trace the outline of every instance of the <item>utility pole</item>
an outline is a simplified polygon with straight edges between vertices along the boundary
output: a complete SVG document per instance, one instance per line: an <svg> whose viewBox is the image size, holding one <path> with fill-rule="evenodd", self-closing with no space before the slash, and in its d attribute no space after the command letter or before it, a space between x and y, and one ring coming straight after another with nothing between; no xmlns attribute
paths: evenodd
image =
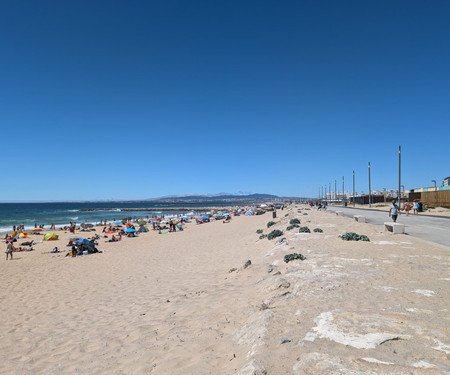
<svg viewBox="0 0 450 375"><path fill-rule="evenodd" d="M437 191L436 180L432 180L433 183L434 181L435 193L435 210L437 207Z"/></svg>
<svg viewBox="0 0 450 375"><path fill-rule="evenodd" d="M325 184L325 200L327 200L327 187Z"/></svg>
<svg viewBox="0 0 450 375"><path fill-rule="evenodd" d="M401 171L401 147L399 144L398 151L398 189L399 209L401 209Z"/></svg>
<svg viewBox="0 0 450 375"><path fill-rule="evenodd" d="M344 185L344 175L342 178L342 198L343 206L345 206L345 200Z"/></svg>
<svg viewBox="0 0 450 375"><path fill-rule="evenodd" d="M355 207L355 172L353 169L353 207Z"/></svg>
<svg viewBox="0 0 450 375"><path fill-rule="evenodd" d="M370 166L370 162L368 162L368 169L369 185L369 208L371 208L371 183Z"/></svg>

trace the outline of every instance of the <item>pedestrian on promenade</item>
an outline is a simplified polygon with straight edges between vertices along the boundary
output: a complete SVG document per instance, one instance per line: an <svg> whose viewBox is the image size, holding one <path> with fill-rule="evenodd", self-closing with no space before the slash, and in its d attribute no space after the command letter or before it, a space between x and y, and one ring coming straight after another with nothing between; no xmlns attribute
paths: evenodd
<svg viewBox="0 0 450 375"><path fill-rule="evenodd" d="M404 209L407 217L408 215L409 217L409 213L411 209L411 205L409 201L407 199L404 205Z"/></svg>
<svg viewBox="0 0 450 375"><path fill-rule="evenodd" d="M389 215L392 219L394 223L395 223L399 214L399 209L398 205L397 205L395 200L393 200L392 203L391 207L390 205Z"/></svg>
<svg viewBox="0 0 450 375"><path fill-rule="evenodd" d="M416 215L418 214L418 200L414 200L413 203L413 214Z"/></svg>

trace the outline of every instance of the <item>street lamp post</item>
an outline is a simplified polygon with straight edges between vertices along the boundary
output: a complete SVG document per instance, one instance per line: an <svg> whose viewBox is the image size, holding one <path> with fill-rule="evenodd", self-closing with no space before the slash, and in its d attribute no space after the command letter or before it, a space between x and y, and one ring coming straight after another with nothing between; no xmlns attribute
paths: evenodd
<svg viewBox="0 0 450 375"><path fill-rule="evenodd" d="M401 207L401 169L401 147L399 144L398 151L398 190L399 210Z"/></svg>
<svg viewBox="0 0 450 375"><path fill-rule="evenodd" d="M344 187L344 175L342 178L342 202L344 207L345 205L345 195L344 190L345 192Z"/></svg>
<svg viewBox="0 0 450 375"><path fill-rule="evenodd" d="M437 191L436 180L432 180L433 184L434 182L435 192L435 208L437 208Z"/></svg>
<svg viewBox="0 0 450 375"><path fill-rule="evenodd" d="M335 179L335 199L337 202L337 183Z"/></svg>
<svg viewBox="0 0 450 375"><path fill-rule="evenodd" d="M353 169L353 207L355 207L355 172Z"/></svg>
<svg viewBox="0 0 450 375"><path fill-rule="evenodd" d="M368 169L369 185L369 208L371 208L371 184L370 167L370 162L368 162Z"/></svg>

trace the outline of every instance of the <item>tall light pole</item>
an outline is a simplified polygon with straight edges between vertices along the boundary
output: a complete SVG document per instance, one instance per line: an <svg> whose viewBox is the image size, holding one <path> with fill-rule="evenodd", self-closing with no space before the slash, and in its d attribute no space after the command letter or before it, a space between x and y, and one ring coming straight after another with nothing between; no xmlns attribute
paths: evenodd
<svg viewBox="0 0 450 375"><path fill-rule="evenodd" d="M337 183L335 179L335 200L337 200Z"/></svg>
<svg viewBox="0 0 450 375"><path fill-rule="evenodd" d="M437 193L436 180L432 180L433 183L434 181L435 193L435 208L437 208Z"/></svg>
<svg viewBox="0 0 450 375"><path fill-rule="evenodd" d="M355 207L355 172L353 169L353 207Z"/></svg>
<svg viewBox="0 0 450 375"><path fill-rule="evenodd" d="M325 200L327 200L327 187L325 184Z"/></svg>
<svg viewBox="0 0 450 375"><path fill-rule="evenodd" d="M401 190L401 147L399 144L398 151L398 172L398 189L399 209L401 209L401 194L400 196Z"/></svg>
<svg viewBox="0 0 450 375"><path fill-rule="evenodd" d="M371 208L371 183L370 166L370 162L368 162L368 174L369 182L368 180L369 184L369 208Z"/></svg>
<svg viewBox="0 0 450 375"><path fill-rule="evenodd" d="M345 205L345 200L344 195L345 197L344 188L344 175L342 178L342 202L344 207Z"/></svg>

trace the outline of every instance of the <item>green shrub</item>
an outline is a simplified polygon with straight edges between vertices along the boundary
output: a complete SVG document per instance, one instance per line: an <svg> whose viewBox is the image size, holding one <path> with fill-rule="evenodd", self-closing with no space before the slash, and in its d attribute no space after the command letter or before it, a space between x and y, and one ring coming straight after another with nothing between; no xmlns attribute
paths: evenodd
<svg viewBox="0 0 450 375"><path fill-rule="evenodd" d="M309 233L311 232L309 228L306 226L302 227L300 227L299 232L300 233Z"/></svg>
<svg viewBox="0 0 450 375"><path fill-rule="evenodd" d="M279 230L274 230L268 234L267 237L270 241L271 240L275 238L283 235L283 232Z"/></svg>
<svg viewBox="0 0 450 375"><path fill-rule="evenodd" d="M322 233L323 231L323 230L319 228L315 228L313 231L313 232L317 232Z"/></svg>
<svg viewBox="0 0 450 375"><path fill-rule="evenodd" d="M284 256L284 261L287 263L293 260L300 259L300 260L304 260L306 259L302 254L298 253L293 253Z"/></svg>
<svg viewBox="0 0 450 375"><path fill-rule="evenodd" d="M296 224L300 224L300 220L296 218L292 219L291 219L289 223L292 225Z"/></svg>
<svg viewBox="0 0 450 375"><path fill-rule="evenodd" d="M277 223L274 223L276 222L271 221L267 223L267 228L269 228Z"/></svg>
<svg viewBox="0 0 450 375"><path fill-rule="evenodd" d="M261 234L263 235L260 235L259 239L263 239L267 237L267 235L265 234Z"/></svg>
<svg viewBox="0 0 450 375"><path fill-rule="evenodd" d="M308 213L303 213L303 215L308 215Z"/></svg>
<svg viewBox="0 0 450 375"><path fill-rule="evenodd" d="M259 229L255 232L258 234L259 234L263 233L263 229Z"/></svg>
<svg viewBox="0 0 450 375"><path fill-rule="evenodd" d="M370 241L370 240L367 236L363 235L358 235L357 233L351 232L346 232L344 235L340 236L339 236L342 240L349 241Z"/></svg>
<svg viewBox="0 0 450 375"><path fill-rule="evenodd" d="M295 225L291 225L286 228L287 230L291 230L295 228L299 228L299 225L297 224L293 224Z"/></svg>

